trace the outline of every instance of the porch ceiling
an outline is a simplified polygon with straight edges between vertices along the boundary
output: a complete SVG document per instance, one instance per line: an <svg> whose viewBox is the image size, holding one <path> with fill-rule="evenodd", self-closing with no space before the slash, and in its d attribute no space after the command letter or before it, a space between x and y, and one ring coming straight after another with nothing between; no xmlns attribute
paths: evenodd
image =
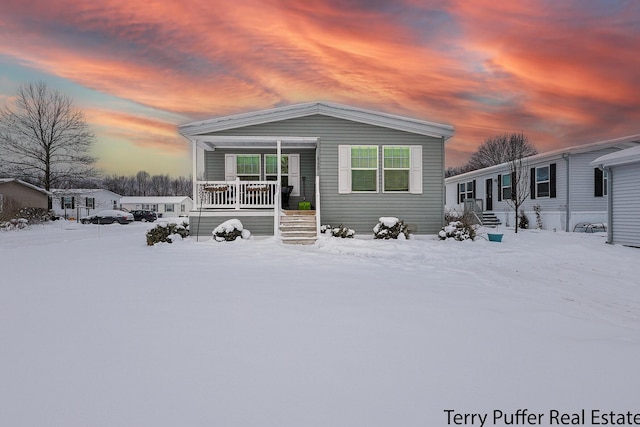
<svg viewBox="0 0 640 427"><path fill-rule="evenodd" d="M201 136L194 136L190 137L197 145L206 150L214 150L217 148L275 148L280 140L282 148L316 148L318 143L319 138L315 137L294 137L288 136L284 137L262 136L220 136L205 135Z"/></svg>

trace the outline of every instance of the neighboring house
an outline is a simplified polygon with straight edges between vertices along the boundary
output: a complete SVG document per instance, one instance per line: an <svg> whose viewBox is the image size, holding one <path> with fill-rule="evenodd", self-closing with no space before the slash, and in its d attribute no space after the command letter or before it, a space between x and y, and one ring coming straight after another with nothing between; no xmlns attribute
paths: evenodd
<svg viewBox="0 0 640 427"><path fill-rule="evenodd" d="M0 214L4 213L13 214L9 210L14 211L26 207L33 208L48 209L49 197L51 193L39 187L15 178L0 178Z"/></svg>
<svg viewBox="0 0 640 427"><path fill-rule="evenodd" d="M608 186L607 196L609 213L607 227L608 243L621 244L631 246L640 247L640 145L599 157L590 164L601 169L608 178L607 182Z"/></svg>
<svg viewBox="0 0 640 427"><path fill-rule="evenodd" d="M115 209L119 208L121 196L111 191L104 189L52 189L52 206L55 213L65 218L76 218L90 215L101 210Z"/></svg>
<svg viewBox="0 0 640 427"><path fill-rule="evenodd" d="M536 217L533 209L535 205L540 205L544 228L572 231L577 224L583 222L596 222L607 223L607 175L590 163L598 157L640 144L640 134L552 151L528 157L525 161L526 169L530 182L529 190L530 194L522 208L529 219L530 226L534 226ZM512 191L508 163L498 165L458 175L445 179L446 191L446 199L445 208L450 211L476 210L480 218L480 213L494 215L504 224L514 225L515 218L513 210L507 202Z"/></svg>
<svg viewBox="0 0 640 427"><path fill-rule="evenodd" d="M187 215L193 208L193 202L191 198L186 196L127 196L121 198L121 207L130 211L139 209L155 211L165 217L174 217Z"/></svg>
<svg viewBox="0 0 640 427"><path fill-rule="evenodd" d="M316 225L313 232L317 235L319 224L345 225L359 233L370 234L381 216L396 216L408 223L416 234L437 233L443 222L443 189L444 143L455 132L452 126L404 117L334 103L316 102L288 106L185 124L179 127L179 132L192 142L195 209L190 214L190 229L192 234L209 235L214 228L227 219L237 218L255 235L281 235L280 219L299 207L315 215ZM292 187L288 202L289 212L280 209L281 188Z"/></svg>

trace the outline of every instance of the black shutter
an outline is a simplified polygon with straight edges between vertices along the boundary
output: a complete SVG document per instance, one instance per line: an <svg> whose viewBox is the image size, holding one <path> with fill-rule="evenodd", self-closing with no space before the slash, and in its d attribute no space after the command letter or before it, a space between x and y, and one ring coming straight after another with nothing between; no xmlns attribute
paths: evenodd
<svg viewBox="0 0 640 427"><path fill-rule="evenodd" d="M475 201L476 195L476 181L474 178L473 183L473 190L472 197Z"/></svg>
<svg viewBox="0 0 640 427"><path fill-rule="evenodd" d="M498 181L498 201L502 201L502 175L499 174L497 179Z"/></svg>
<svg viewBox="0 0 640 427"><path fill-rule="evenodd" d="M62 195L60 199L61 201L61 209L65 209L65 197L63 196Z"/></svg>
<svg viewBox="0 0 640 427"><path fill-rule="evenodd" d="M536 196L536 169L531 167L530 172L530 198L535 200Z"/></svg>
<svg viewBox="0 0 640 427"><path fill-rule="evenodd" d="M457 203L460 204L461 202L460 198L461 190L461 185L463 184L457 184Z"/></svg>
<svg viewBox="0 0 640 427"><path fill-rule="evenodd" d="M516 200L516 196L520 196L516 194L516 181L515 176L517 176L517 172L513 172L510 174L511 178L511 200ZM522 177L519 177L519 179L522 179Z"/></svg>
<svg viewBox="0 0 640 427"><path fill-rule="evenodd" d="M72 204L71 209L75 209L75 197L72 197L71 200L72 200Z"/></svg>
<svg viewBox="0 0 640 427"><path fill-rule="evenodd" d="M556 165L557 164L553 163L550 166L550 197L552 198L556 198Z"/></svg>
<svg viewBox="0 0 640 427"><path fill-rule="evenodd" d="M604 195L603 180L603 172L600 168L595 168L594 171L594 196L597 197L603 197Z"/></svg>

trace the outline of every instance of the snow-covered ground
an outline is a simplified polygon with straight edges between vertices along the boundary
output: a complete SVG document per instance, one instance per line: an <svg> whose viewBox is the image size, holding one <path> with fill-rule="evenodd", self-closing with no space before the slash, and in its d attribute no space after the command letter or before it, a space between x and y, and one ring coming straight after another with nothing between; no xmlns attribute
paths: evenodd
<svg viewBox="0 0 640 427"><path fill-rule="evenodd" d="M521 408L547 414L552 410L571 413L586 409L640 412L638 393L640 349L640 249L606 245L604 235L525 230L517 234L505 229L503 242L440 241L429 235L405 241L379 241L367 236L354 239L323 238L314 246L285 246L268 237L225 243L189 240L147 247L144 239L148 224L82 225L63 221L0 234L0 426L447 426L447 410L465 413L513 412Z"/></svg>

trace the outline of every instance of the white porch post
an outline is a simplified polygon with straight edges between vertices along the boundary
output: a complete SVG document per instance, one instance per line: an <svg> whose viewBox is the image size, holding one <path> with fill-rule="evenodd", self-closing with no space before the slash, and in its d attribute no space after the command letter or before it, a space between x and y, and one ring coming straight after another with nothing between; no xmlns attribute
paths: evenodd
<svg viewBox="0 0 640 427"><path fill-rule="evenodd" d="M197 161L197 153L198 149L197 144L195 139L192 139L192 169L193 173L192 180L192 191L193 199L192 199L198 208L201 209L202 200L198 199L198 189L197 182L198 178Z"/></svg>
<svg viewBox="0 0 640 427"><path fill-rule="evenodd" d="M279 237L280 235L279 220L280 222L281 188L281 179L282 175L281 168L281 161L282 155L281 144L281 140L277 140L276 143L277 159L276 163L277 171L277 183L275 187L276 192L275 196L274 217L274 236Z"/></svg>

